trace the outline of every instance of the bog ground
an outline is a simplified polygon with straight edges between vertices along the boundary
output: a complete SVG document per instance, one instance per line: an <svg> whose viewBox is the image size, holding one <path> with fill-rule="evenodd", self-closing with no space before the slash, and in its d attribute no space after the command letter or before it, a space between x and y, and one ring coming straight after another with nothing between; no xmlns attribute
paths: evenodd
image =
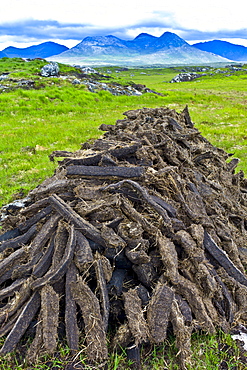
<svg viewBox="0 0 247 370"><path fill-rule="evenodd" d="M36 61L29 65L17 59L14 72L1 95L2 101L4 144L2 151L3 170L7 174L2 192L6 199L28 196L27 204L20 210L9 207L4 213L10 215L2 222L1 300L2 368L94 368L89 362L96 361L111 369L135 367L159 369L195 368L245 369L246 361L243 349L234 343L229 333L245 323L246 278L245 274L246 222L246 180L244 176L246 139L245 84L245 69L209 69L207 74L192 81L175 84L168 83L181 69L124 70L108 69L90 77L92 81L130 86L144 84L153 92L136 96L116 95L102 89L95 93L88 92L83 82L89 77L80 75L77 69L61 66L61 77L42 79L39 74L43 61ZM34 82L27 89L19 86L24 77ZM79 349L80 353L74 362L72 354ZM10 69L9 60L2 72ZM16 357L7 356L15 349ZM75 76L81 83L72 84Z"/></svg>

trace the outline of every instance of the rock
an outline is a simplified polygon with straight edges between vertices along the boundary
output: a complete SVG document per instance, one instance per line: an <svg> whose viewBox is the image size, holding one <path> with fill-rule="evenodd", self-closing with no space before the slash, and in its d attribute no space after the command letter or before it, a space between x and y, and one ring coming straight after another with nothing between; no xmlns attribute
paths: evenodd
<svg viewBox="0 0 247 370"><path fill-rule="evenodd" d="M194 72L190 73L188 72L186 73L180 73L173 78L170 82L170 83L174 83L181 82L190 81L200 77L201 75L198 74Z"/></svg>
<svg viewBox="0 0 247 370"><path fill-rule="evenodd" d="M130 70L126 67L122 67L124 68L119 68L116 70L114 71L117 73L124 72L122 71L126 71Z"/></svg>
<svg viewBox="0 0 247 370"><path fill-rule="evenodd" d="M82 69L81 67L81 72L85 74L95 74L93 73L97 74L98 72L92 68L90 67L83 67Z"/></svg>
<svg viewBox="0 0 247 370"><path fill-rule="evenodd" d="M10 87L0 84L0 88L3 92L4 91Z"/></svg>
<svg viewBox="0 0 247 370"><path fill-rule="evenodd" d="M7 71L6 73L2 73L0 76L0 81L2 81L8 79L8 77L9 73Z"/></svg>
<svg viewBox="0 0 247 370"><path fill-rule="evenodd" d="M72 82L73 85L76 85L81 83L79 79L74 79Z"/></svg>
<svg viewBox="0 0 247 370"><path fill-rule="evenodd" d="M59 63L53 62L46 65L42 68L40 73L42 77L57 77L59 74L59 68L58 64Z"/></svg>
<svg viewBox="0 0 247 370"><path fill-rule="evenodd" d="M35 83L34 81L30 80L21 80L20 82L19 80L18 86L21 87L26 87L33 88Z"/></svg>
<svg viewBox="0 0 247 370"><path fill-rule="evenodd" d="M112 84L101 83L94 80L89 80L91 81L86 81L83 83L87 86L89 91L94 93L103 90L108 91L112 94L117 96L120 95L129 95L129 96L133 95L138 96L142 95L142 92L131 86L123 86L119 84L114 83L116 84L110 83Z"/></svg>
<svg viewBox="0 0 247 370"><path fill-rule="evenodd" d="M22 199L18 199L4 206L0 209L0 222L2 222L7 216L12 214L14 212L19 209L21 209L26 206L27 206L30 201L30 199L28 196Z"/></svg>

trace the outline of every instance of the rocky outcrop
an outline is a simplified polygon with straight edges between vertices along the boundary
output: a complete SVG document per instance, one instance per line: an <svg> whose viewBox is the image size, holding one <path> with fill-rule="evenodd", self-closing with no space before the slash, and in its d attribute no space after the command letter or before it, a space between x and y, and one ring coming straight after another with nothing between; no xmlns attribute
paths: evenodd
<svg viewBox="0 0 247 370"><path fill-rule="evenodd" d="M82 73L87 74L98 74L98 72L94 69L90 67L85 67L81 68Z"/></svg>
<svg viewBox="0 0 247 370"><path fill-rule="evenodd" d="M42 68L40 73L42 77L58 77L59 75L59 68L58 63L54 62L52 62L42 67Z"/></svg>
<svg viewBox="0 0 247 370"><path fill-rule="evenodd" d="M180 73L173 78L170 82L173 83L189 81L193 80L201 76L201 75L198 74L194 72L188 72L186 73Z"/></svg>
<svg viewBox="0 0 247 370"><path fill-rule="evenodd" d="M119 84L111 84L103 83L95 81L86 81L84 82L83 82L87 87L89 91L95 93L100 91L103 90L107 91L114 95L133 95L137 96L142 95L142 92L131 86L123 86Z"/></svg>
<svg viewBox="0 0 247 370"><path fill-rule="evenodd" d="M18 82L18 86L20 87L33 88L35 84L36 83L32 80L21 80Z"/></svg>
<svg viewBox="0 0 247 370"><path fill-rule="evenodd" d="M8 72L6 73L2 73L0 76L0 81L2 81L8 79L9 72L8 74Z"/></svg>

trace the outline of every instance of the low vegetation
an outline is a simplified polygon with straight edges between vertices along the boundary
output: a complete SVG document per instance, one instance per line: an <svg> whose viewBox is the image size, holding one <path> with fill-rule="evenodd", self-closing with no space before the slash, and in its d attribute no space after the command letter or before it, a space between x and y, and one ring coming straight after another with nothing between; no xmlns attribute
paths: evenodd
<svg viewBox="0 0 247 370"><path fill-rule="evenodd" d="M192 335L192 362L187 370L213 370L217 369L224 370L245 370L247 365L247 359L245 354L237 345L230 335L220 332L216 335L198 334ZM21 363L21 354L13 356L11 355L2 356L0 359L0 369L3 370L62 370L66 369L70 370L96 370L96 367L88 365L85 353L85 347L81 343L81 350L77 356L72 360L68 348L64 343L60 343L56 355L52 357L46 356L40 359L37 364L31 367L24 363ZM142 363L143 370L179 370L175 341L173 337L168 337L163 346L156 346L151 350L147 348L143 348L141 356L145 358ZM97 367L97 369L104 369L104 365L107 370L128 370L132 369L132 362L126 359L126 353L123 349L122 353L114 353L110 356L109 361L102 366Z"/></svg>
<svg viewBox="0 0 247 370"><path fill-rule="evenodd" d="M112 80L126 85L131 82L145 84L148 88L160 92L163 96L148 93L141 96L114 96L105 90L95 94L87 91L84 84L72 85L70 80L61 78L47 78L39 76L40 68L47 62L40 60L25 62L21 59L14 59L2 58L0 62L0 75L9 71L8 79L1 82L4 86L10 83L11 87L7 89L1 89L0 100L0 118L1 142L0 179L1 183L0 198L0 204L4 204L17 197L22 197L32 188L54 171L54 164L48 161L48 154L54 150L75 150L79 148L81 143L91 138L95 138L101 134L98 130L98 126L102 123L114 124L126 110L147 107L167 106L180 111L188 104L192 119L201 133L214 144L225 149L241 159L240 168L246 171L247 167L245 155L247 143L246 122L246 72L236 72L231 75L214 72L212 76L204 76L193 81L174 84L168 83L181 69L177 68L133 69L122 71L112 67L98 69L101 73L110 75ZM70 75L74 78L78 73L78 69L60 64L61 76ZM22 79L35 81L35 88L29 89L17 86Z"/></svg>
<svg viewBox="0 0 247 370"><path fill-rule="evenodd" d="M119 70L113 67L97 69L102 74L108 74L112 80L124 85L133 83L144 84L149 88L162 94L147 93L140 96L115 96L106 91L91 94L83 84L73 85L70 80L78 76L78 69L67 66L60 65L61 75L72 78L43 78L39 74L40 69L46 62L39 60L25 62L20 59L12 59L2 58L0 62L0 75L9 71L8 79L0 81L3 87L0 96L0 119L1 141L0 150L1 154L0 165L0 204L5 204L16 198L22 198L45 178L51 176L57 164L49 161L48 155L55 150L64 150L73 151L79 149L81 144L87 140L97 138L103 133L97 129L102 123L114 124L117 119L121 119L124 111L145 107L168 107L180 111L188 104L192 120L203 135L212 143L241 159L239 170L247 171L246 149L247 145L246 98L246 70L232 71L224 68L214 69L194 81L172 84L168 82L183 68L159 68ZM246 358L230 336L220 332L216 335L193 335L193 369L244 369L246 365ZM177 361L174 338L170 337L164 345L153 349L143 347L143 369L179 369ZM63 369L65 365L70 363L71 359L65 346L63 342L55 357L42 359L35 369ZM125 351L121 354L113 354L108 363L108 369L128 369L131 365L126 359ZM14 357L3 357L0 361L0 368L5 370L29 368L19 364L21 357L21 352ZM29 89L19 85L20 80L34 80L34 87ZM82 343L82 350L77 359L78 363L83 364L88 368Z"/></svg>
<svg viewBox="0 0 247 370"><path fill-rule="evenodd" d="M147 93L140 96L113 96L110 92L104 91L94 94L87 91L85 85L72 85L71 80L60 78L47 78L39 76L40 68L47 62L39 60L25 62L21 59L14 59L2 58L0 62L0 75L9 71L8 79L0 82L4 86L11 85L9 89L1 88L0 101L0 120L1 140L0 179L1 183L0 196L0 204L5 204L18 197L22 197L46 177L51 175L56 165L48 160L48 154L55 150L75 150L79 148L81 143L89 139L98 137L102 133L97 129L101 123L114 124L116 120L121 118L124 111L144 107L169 107L181 111L187 103L192 118L200 132L214 144L225 149L241 159L239 169L247 170L246 149L247 143L246 102L246 71L240 71L230 74L217 73L213 69L213 75L204 76L193 81L174 84L168 83L182 68L133 69L122 71L112 67L99 69L100 73L111 75L111 80L124 84L133 82L144 84L149 88L163 94L163 96ZM78 69L60 64L61 76L70 75L73 79L78 73ZM17 86L21 80L33 80L35 88L29 89Z"/></svg>

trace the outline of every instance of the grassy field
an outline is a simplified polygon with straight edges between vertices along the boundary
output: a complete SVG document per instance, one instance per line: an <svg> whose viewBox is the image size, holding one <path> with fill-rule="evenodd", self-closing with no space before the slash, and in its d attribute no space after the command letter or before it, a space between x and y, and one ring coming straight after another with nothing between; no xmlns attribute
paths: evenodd
<svg viewBox="0 0 247 370"><path fill-rule="evenodd" d="M193 121L202 134L215 145L223 148L241 159L239 168L247 172L247 160L246 156L247 142L246 101L247 97L246 72L237 72L230 76L220 73L216 73L211 76L204 76L193 81L180 83L168 83L179 72L179 68L155 69L135 69L116 73L116 68L100 69L103 73L111 72L112 80L124 84L132 82L145 84L149 88L162 93L163 97L149 93L139 96L114 96L105 90L94 94L87 91L84 85L73 85L69 79L39 77L39 73L44 61L23 62L19 59L7 60L3 57L0 61L0 75L5 72L11 72L9 77L14 88L0 92L0 132L1 136L0 149L0 205L5 204L16 198L24 196L28 191L36 186L46 177L50 177L57 165L49 161L48 156L53 150L66 150L73 151L79 149L81 143L91 138L99 137L102 133L97 129L101 123L114 124L117 119L123 118L122 113L127 110L145 107L170 107L180 112L187 103ZM32 79L35 83L35 89L19 88L18 83L23 79ZM61 74L74 78L77 71L73 68L61 65ZM8 84L7 80L1 84Z"/></svg>
<svg viewBox="0 0 247 370"><path fill-rule="evenodd" d="M192 120L203 135L215 145L241 159L238 169L247 173L247 75L246 71L237 71L233 73L225 69L212 69L211 74L192 81L172 84L169 82L182 68L163 68L133 69L117 72L117 68L100 68L98 72L110 75L112 80L124 85L130 83L145 84L147 87L163 94L163 96L149 93L138 96L115 96L105 91L90 93L83 84L73 86L71 82L78 72L75 68L60 65L61 75L69 78L46 78L39 76L40 69L46 62L39 60L25 62L20 59L10 59L2 58L0 62L0 74L10 72L7 80L0 81L1 85L9 86L8 90L0 87L0 206L25 195L47 177L52 175L57 163L50 162L48 156L54 150L62 150L75 151L87 140L99 137L103 133L97 129L101 123L114 124L116 120L124 118L122 113L128 110L146 107L169 107L180 112L188 104ZM229 369L245 369L247 365L242 364L240 351L229 335L219 333L215 336L199 335L193 337L193 356L191 369L227 369L219 365L226 362ZM178 369L175 346L171 338L163 347L155 347L154 351L145 353L144 369ZM64 369L64 364L69 361L68 351L62 347L57 357L44 359L32 370L51 369ZM124 353L120 355L112 355L107 369L129 369ZM16 362L15 357L0 358L0 369L4 370L29 368ZM33 80L36 88L28 89L18 86L22 80ZM80 359L81 363L86 362L82 352Z"/></svg>

